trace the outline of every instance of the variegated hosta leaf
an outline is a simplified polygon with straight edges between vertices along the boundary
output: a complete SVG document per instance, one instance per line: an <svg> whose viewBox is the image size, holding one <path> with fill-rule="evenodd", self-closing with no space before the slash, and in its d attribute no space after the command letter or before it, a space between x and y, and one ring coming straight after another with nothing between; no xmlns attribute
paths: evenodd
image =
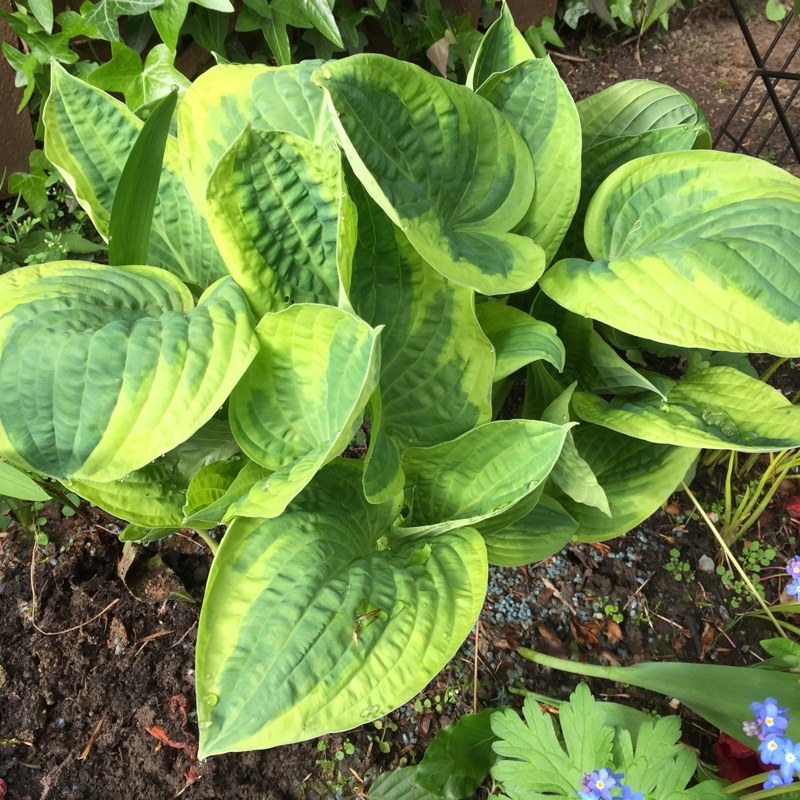
<svg viewBox="0 0 800 800"><path fill-rule="evenodd" d="M474 429L457 439L427 448L410 448L403 453L402 464L406 479L406 499L411 511L409 526L395 529L397 537L416 536L426 532L438 532L479 523L507 511L537 489L549 474L561 451L569 426L554 425L544 422L517 419L491 422Z"/></svg>
<svg viewBox="0 0 800 800"><path fill-rule="evenodd" d="M231 274L245 291L257 315L282 309L294 302L336 305L339 296L338 239L340 209L349 210L350 204L342 204L341 175L341 158L338 151L320 147L295 135L281 132L261 132L248 127L218 163L208 183L207 210L208 223Z"/></svg>
<svg viewBox="0 0 800 800"><path fill-rule="evenodd" d="M559 370L563 369L565 356L564 347L557 335L554 327L547 323L536 320L524 311L501 303L485 302L476 305L476 314L482 329L495 348L496 360L493 381L499 381L535 360L546 360Z"/></svg>
<svg viewBox="0 0 800 800"><path fill-rule="evenodd" d="M678 445L685 447L711 448L750 452L778 451L800 446L800 408L770 386L731 367L709 367L690 374L673 385L666 394L666 402L650 396L635 396L628 399L618 398L611 404L593 395L577 393L574 399L574 408L579 417L588 421L647 441Z"/></svg>
<svg viewBox="0 0 800 800"><path fill-rule="evenodd" d="M231 278L222 279L206 291L195 308L187 287L171 274L151 267L110 267L82 262L65 261L13 270L0 279L0 454L17 464L61 480L73 478L103 482L121 478L184 442L217 412L258 351L251 313L243 293Z"/></svg>
<svg viewBox="0 0 800 800"><path fill-rule="evenodd" d="M189 439L150 463L117 480L102 482L87 480L70 480L66 482L70 489L105 511L145 529L173 529L183 527L185 523L183 508L192 476L222 464L238 463L222 459L237 459L240 467L242 462L238 447L227 423L213 418ZM195 527L201 526L191 523Z"/></svg>
<svg viewBox="0 0 800 800"><path fill-rule="evenodd" d="M632 438L596 425L581 424L573 433L578 452L592 470L605 493L611 512L611 518L599 509L575 501L549 483L548 490L570 516L578 522L579 527L572 539L579 541L601 541L621 535L633 528L656 511L687 475L699 454L699 449L651 443L638 438Z"/></svg>
<svg viewBox="0 0 800 800"><path fill-rule="evenodd" d="M310 75L322 62L309 61L275 68L257 64L215 66L198 77L184 96L178 115L180 152L185 171L187 188L196 207L205 214L206 185L211 174L222 156L248 125L264 131L275 130L292 132L321 146L333 142L335 135L330 120L323 111L324 93L310 81Z"/></svg>
<svg viewBox="0 0 800 800"><path fill-rule="evenodd" d="M210 528L219 525L225 517L230 507L248 495L254 485L265 480L271 474L269 470L248 459L238 460L235 455L230 461L212 464L195 475L187 490L185 504L183 508L183 524L197 528Z"/></svg>
<svg viewBox="0 0 800 800"><path fill-rule="evenodd" d="M284 311L265 315L256 329L262 349L231 395L229 410L232 430L243 451L253 460L274 472L262 483L257 483L246 498L229 510L228 517L235 515L269 517L281 513L289 502L324 464L341 454L349 443L361 423L364 408L377 385L380 360L378 341L379 329L374 329L352 314L329 306L297 304Z"/></svg>
<svg viewBox="0 0 800 800"><path fill-rule="evenodd" d="M500 530L483 534L489 563L493 565L511 567L522 566L542 560L560 551L571 539L578 529L578 524L564 509L562 505L546 494L542 494L534 508L525 515Z"/></svg>
<svg viewBox="0 0 800 800"><path fill-rule="evenodd" d="M800 182L781 169L747 156L717 152L693 151L645 157L626 164L605 181L592 200L586 219L586 243L595 262L567 258L552 267L540 283L545 293L572 312L597 319L627 333L674 345L737 352L764 352L789 356L800 354Z"/></svg>
<svg viewBox="0 0 800 800"><path fill-rule="evenodd" d="M367 416L370 426L370 443L364 459L363 486L364 493L368 501L374 503L387 501L403 492L404 478L400 462L400 452L396 442L384 429L381 393L379 386L370 399Z"/></svg>
<svg viewBox="0 0 800 800"><path fill-rule="evenodd" d="M544 252L528 238L509 233L529 209L534 191L534 171L529 151L508 120L489 103L465 88L438 78L413 65L379 55L357 55L324 65L313 77L329 94L333 112L333 121L354 172L376 202L403 231L422 258L451 280L490 295L525 290L533 285L544 269Z"/></svg>
<svg viewBox="0 0 800 800"><path fill-rule="evenodd" d="M607 498L589 464L581 457L575 444L573 432L569 430L560 457L552 469L551 481L576 502L596 507L607 515L611 516ZM543 421L561 425L567 424L570 420L569 408L576 385L574 382L546 408L541 417Z"/></svg>
<svg viewBox="0 0 800 800"><path fill-rule="evenodd" d="M554 256L569 227L581 193L581 130L576 105L550 57L527 61L487 80L478 92L507 117L530 149L535 169L536 185L532 204L513 232L533 238L544 250L548 264Z"/></svg>
<svg viewBox="0 0 800 800"><path fill-rule="evenodd" d="M502 73L521 63L535 58L534 54L524 37L517 28L507 4L503 3L500 16L488 29L479 46L469 70L466 85L471 89L478 90L494 73Z"/></svg>
<svg viewBox="0 0 800 800"><path fill-rule="evenodd" d="M620 137L641 135L651 131L690 126L695 132L699 147L710 148L711 139L707 120L703 112L693 99L673 87L643 79L637 79L620 82L578 102L577 107L580 117L583 151L588 150L597 145Z"/></svg>
<svg viewBox="0 0 800 800"><path fill-rule="evenodd" d="M351 180L351 191L358 213L358 236L349 297L357 314L372 326L385 325L381 335L381 429L402 447L434 445L454 438L491 419L490 399L493 361L491 344L482 331L475 316L473 291L450 282L426 263L360 186Z"/></svg>
<svg viewBox="0 0 800 800"><path fill-rule="evenodd" d="M54 63L51 72L51 90L43 112L46 155L58 169L103 237L108 237L108 226L114 195L127 159L143 124L127 107L104 92L68 74L63 68ZM164 155L159 191L153 218L148 253L148 264L166 269L186 281L205 288L219 278L228 274L204 220L191 203L186 189L176 139L168 137Z"/></svg>
<svg viewBox="0 0 800 800"><path fill-rule="evenodd" d="M276 520L238 519L229 529L212 564L198 630L197 679L200 756L277 746L355 727L391 711L423 688L452 657L476 620L485 596L487 562L481 535L468 528L382 550L379 545L400 510L400 499L379 504L368 504L361 491L362 463L341 458L318 473L311 485Z"/></svg>
<svg viewBox="0 0 800 800"><path fill-rule="evenodd" d="M671 87L651 81L637 79L616 84L577 103L583 139L583 147L580 202L561 252L562 257L589 257L583 239L585 216L590 201L603 180L619 167L636 158L661 153L711 147L711 138L707 121L701 109L690 97Z"/></svg>

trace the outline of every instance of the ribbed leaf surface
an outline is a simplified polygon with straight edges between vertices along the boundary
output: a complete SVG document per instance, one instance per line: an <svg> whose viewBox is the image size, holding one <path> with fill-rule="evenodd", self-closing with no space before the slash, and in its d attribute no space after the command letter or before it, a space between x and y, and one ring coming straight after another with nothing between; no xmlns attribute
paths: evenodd
<svg viewBox="0 0 800 800"><path fill-rule="evenodd" d="M736 352L764 352L789 356L800 354L800 263L796 257L800 244L800 180L762 161L735 154L693 151L646 157L626 164L605 181L591 202L586 221L586 243L595 262L571 259L558 262L543 278L540 286L554 300L573 312L599 320L628 333L668 344Z"/></svg>
<svg viewBox="0 0 800 800"><path fill-rule="evenodd" d="M295 301L336 305L339 293L338 254L339 213L342 202L340 183L341 158L337 151L320 147L293 134L277 132L261 132L248 128L224 155L209 179L207 205L208 223L230 272L246 293L257 315L282 309Z"/></svg>
<svg viewBox="0 0 800 800"><path fill-rule="evenodd" d="M601 541L626 533L656 511L687 475L699 453L697 448L654 444L594 425L582 424L573 433L575 444L580 455L588 464L605 493L611 513L610 517L598 508L577 502L553 485L548 484L548 490L570 516L578 522L579 527L573 538L580 541Z"/></svg>
<svg viewBox="0 0 800 800"><path fill-rule="evenodd" d="M51 91L44 108L45 150L47 156L59 170L102 236L107 237L109 220L114 197L125 164L143 124L127 107L104 92L70 75L57 65L53 65ZM203 218L191 203L186 189L176 139L168 136L163 162L148 251L148 264L166 269L184 280L205 288L219 278L228 274Z"/></svg>
<svg viewBox="0 0 800 800"><path fill-rule="evenodd" d="M217 411L250 363L258 349L251 314L243 293L230 278L218 282L206 292L195 309L187 287L167 272L147 267L114 267L67 261L15 270L0 277L0 450L11 461L59 479L79 478L103 482L121 478L184 442Z"/></svg>
<svg viewBox="0 0 800 800"><path fill-rule="evenodd" d="M489 420L491 415L492 348L474 316L472 291L452 283L427 264L359 185L353 184L352 195L358 211L358 237L349 297L356 313L373 326L385 325L381 335L382 359L380 381L382 402L381 429L402 447L431 445L452 439Z"/></svg>
<svg viewBox="0 0 800 800"><path fill-rule="evenodd" d="M329 93L334 112L333 121L353 170L375 200L406 235L423 258L449 279L490 295L523 290L532 286L544 268L544 252L528 238L509 233L529 209L535 188L533 166L528 148L510 124L492 105L465 88L435 77L414 65L377 55L359 55L326 64L313 77Z"/></svg>
<svg viewBox="0 0 800 800"><path fill-rule="evenodd" d="M667 402L648 396L639 395L624 401L620 398L611 404L593 394L577 393L574 400L575 411L582 419L648 441L689 447L726 449L747 452L776 451L800 446L800 407L792 404L783 394L764 383L731 367L711 367L690 374L675 384L666 394Z"/></svg>
<svg viewBox="0 0 800 800"><path fill-rule="evenodd" d="M231 510L229 514L268 517L281 513L288 503L325 463L341 454L360 425L365 407L377 384L380 359L378 344L379 332L351 314L329 306L297 304L284 311L265 315L256 329L263 349L231 395L230 416L232 430L243 450L250 458L273 472L265 483L257 483L246 499Z"/></svg>
<svg viewBox="0 0 800 800"><path fill-rule="evenodd" d="M424 530L437 531L472 525L499 515L514 506L537 489L547 476L558 458L569 427L528 420L505 420L487 423L452 441L426 448L410 448L403 453L402 465L406 478L406 494L412 510L410 524L417 527L397 528L394 533L399 536L415 535Z"/></svg>
<svg viewBox="0 0 800 800"><path fill-rule="evenodd" d="M197 691L201 757L223 752L272 747L358 726L391 711L425 686L455 652L477 618L486 590L486 557L482 538L470 528L386 550L378 550L378 543L400 511L400 502L369 504L361 492L362 464L343 458L325 468L280 517L271 520L239 519L229 528L211 570L198 632Z"/></svg>
<svg viewBox="0 0 800 800"><path fill-rule="evenodd" d="M530 149L535 169L536 185L532 204L514 232L531 238L545 250L547 263L553 258L569 227L581 193L581 128L575 103L551 59L547 58L529 60L507 71L489 78L478 92L507 117Z"/></svg>

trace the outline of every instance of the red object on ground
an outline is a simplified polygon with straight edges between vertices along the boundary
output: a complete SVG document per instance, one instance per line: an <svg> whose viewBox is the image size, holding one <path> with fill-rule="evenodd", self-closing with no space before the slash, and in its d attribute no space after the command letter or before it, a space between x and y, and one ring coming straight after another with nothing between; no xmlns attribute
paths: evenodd
<svg viewBox="0 0 800 800"><path fill-rule="evenodd" d="M783 506L790 516L796 517L800 517L800 496L799 496L788 499Z"/></svg>
<svg viewBox="0 0 800 800"><path fill-rule="evenodd" d="M773 769L768 765L763 764L760 760L758 753L723 732L713 745L713 749L717 757L718 777L734 783ZM756 786L752 790L759 790L761 786Z"/></svg>

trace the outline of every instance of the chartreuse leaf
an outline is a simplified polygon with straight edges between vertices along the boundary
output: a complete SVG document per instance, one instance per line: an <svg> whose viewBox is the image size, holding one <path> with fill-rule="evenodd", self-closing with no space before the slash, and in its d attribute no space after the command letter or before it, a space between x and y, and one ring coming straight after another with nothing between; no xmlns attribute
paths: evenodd
<svg viewBox="0 0 800 800"><path fill-rule="evenodd" d="M357 182L349 181L350 189L358 214L358 236L350 284L350 301L357 314L372 326L385 325L381 335L381 431L397 442L400 447L427 446L450 440L491 419L490 399L493 363L492 347L475 318L473 291L450 282L426 263Z"/></svg>
<svg viewBox="0 0 800 800"><path fill-rule="evenodd" d="M424 790L417 784L417 774L420 766L398 768L381 774L370 788L369 793L369 800L437 800L439 795Z"/></svg>
<svg viewBox="0 0 800 800"><path fill-rule="evenodd" d="M569 427L529 420L516 419L491 422L480 426L454 440L426 448L409 448L403 454L401 463L406 477L406 494L412 509L409 525L416 527L396 528L394 534L400 537L473 525L492 518L511 508L537 489L549 474L560 452Z"/></svg>
<svg viewBox="0 0 800 800"><path fill-rule="evenodd" d="M775 697L779 705L794 708L800 707L800 688L795 674L750 668L703 664L650 662L624 667L606 667L551 657L525 648L520 648L520 654L537 663L562 671L634 685L674 697L710 723L749 747L754 741L743 732L742 723L753 717L749 705L756 698ZM793 717L785 734L795 742L800 736L800 718ZM719 691L722 685L726 691Z"/></svg>
<svg viewBox="0 0 800 800"><path fill-rule="evenodd" d="M568 229L581 193L581 132L577 109L569 91L550 58L528 60L503 73L491 76L478 91L507 117L529 148L534 162L536 181L534 197L526 214L513 230L517 233L530 237L545 250L547 263L551 261Z"/></svg>
<svg viewBox="0 0 800 800"><path fill-rule="evenodd" d="M0 461L0 496L8 497L28 501L45 501L50 499L50 495L26 474L4 461Z"/></svg>
<svg viewBox="0 0 800 800"><path fill-rule="evenodd" d="M59 170L102 236L107 238L110 212L122 171L143 123L123 105L104 92L70 75L59 66L53 65L51 72L51 91L43 111L46 155ZM227 273L205 222L190 202L184 184L176 139L168 137L159 187L159 197L154 211L147 263L167 270L184 280L205 288Z"/></svg>
<svg viewBox="0 0 800 800"><path fill-rule="evenodd" d="M200 756L276 746L358 726L389 712L422 689L456 651L476 619L485 596L487 563L482 538L474 530L464 529L382 550L379 544L400 511L400 497L382 504L369 504L362 494L362 463L341 458L323 469L281 516L271 520L237 519L229 528L212 565L198 631L197 679Z"/></svg>
<svg viewBox="0 0 800 800"><path fill-rule="evenodd" d="M525 698L523 710L525 721L521 720L517 712L509 709L499 711L491 717L491 729L499 739L492 746L500 758L491 771L493 777L502 783L505 794L512 800L519 798L540 798L544 792L573 797L580 787L583 774L590 773L609 762L614 728L604 726L604 713L595 703L586 685L581 683L568 702L561 704L559 717L566 753L556 733L552 715L543 713L537 702L530 697Z"/></svg>
<svg viewBox="0 0 800 800"><path fill-rule="evenodd" d="M146 263L154 211L156 203L164 153L171 119L177 100L177 92L172 92L159 102L139 133L126 161L114 196L109 223L109 264L116 266Z"/></svg>
<svg viewBox="0 0 800 800"><path fill-rule="evenodd" d="M711 135L706 118L699 106L688 96L671 87L647 80L638 79L618 83L577 103L583 140L583 147L580 202L571 225L562 255L588 257L583 240L583 228L588 204L603 180L619 167L636 158L661 153L711 147Z"/></svg>
<svg viewBox="0 0 800 800"><path fill-rule="evenodd" d="M689 125L695 132L700 147L710 147L710 135L706 118L699 106L689 96L670 86L643 79L635 79L617 83L578 102L577 107L580 118L583 151L605 142L625 136L634 136L657 130L663 130Z"/></svg>
<svg viewBox="0 0 800 800"><path fill-rule="evenodd" d="M626 436L596 425L581 424L572 434L579 455L588 465L604 493L611 513L610 517L602 510L574 500L562 490L552 484L548 485L548 491L578 523L579 527L572 539L579 541L599 541L615 537L630 530L653 513L677 487L692 467L700 449L657 444Z"/></svg>
<svg viewBox="0 0 800 800"><path fill-rule="evenodd" d="M340 185L341 158L338 151L320 147L294 134L273 131L261 132L248 127L219 161L208 183L207 217L210 228L230 272L246 293L257 316L284 308L294 302L336 305L339 294L339 274L338 269L340 212L347 213L351 206L343 201Z"/></svg>
<svg viewBox="0 0 800 800"><path fill-rule="evenodd" d="M436 77L416 66L381 55L358 55L326 64L314 73L314 80L329 93L333 112L332 119L352 168L369 193L427 262L451 280L489 295L530 289L544 269L544 252L529 239L510 232L530 208L534 186L533 165L529 151L508 120L489 103L465 88Z"/></svg>
<svg viewBox="0 0 800 800"><path fill-rule="evenodd" d="M630 334L674 345L737 352L766 352L793 357L800 351L800 267L795 256L800 240L800 180L761 160L719 152L692 151L645 157L624 165L605 181L593 199L586 218L586 244L595 262L572 259L560 260L542 279L541 288L554 300L575 313L595 318Z"/></svg>
<svg viewBox="0 0 800 800"><path fill-rule="evenodd" d="M233 479L228 485L226 478L218 479L213 484L211 475L206 477L199 473L190 485L186 504L183 509L185 525L208 528L217 526L222 522L231 506L238 501L247 496L254 485L268 477L271 471L246 458ZM197 503L190 505L191 499ZM199 505L204 501L206 505Z"/></svg>
<svg viewBox="0 0 800 800"><path fill-rule="evenodd" d="M535 360L545 359L558 370L563 369L565 356L564 348L553 327L545 322L538 321L525 312L502 303L485 302L476 305L476 315L483 331L489 339L495 349L496 359L493 381L499 381Z"/></svg>
<svg viewBox="0 0 800 800"><path fill-rule="evenodd" d="M243 450L250 458L273 472L264 484L257 483L246 498L229 510L228 515L267 517L280 514L291 500L324 464L341 454L361 424L364 409L377 384L380 359L378 343L379 329L374 329L352 314L329 306L297 304L284 311L265 315L256 329L262 349L231 395L229 408L232 431Z"/></svg>
<svg viewBox="0 0 800 800"><path fill-rule="evenodd" d="M578 523L564 510L563 506L547 494L543 492L532 510L517 520L497 531L483 533L489 563L497 566L516 567L540 561L560 551L572 538L578 529Z"/></svg>
<svg viewBox="0 0 800 800"><path fill-rule="evenodd" d="M470 89L478 90L494 73L503 73L521 63L534 58L534 54L524 37L517 28L507 4L503 4L500 16L488 29L481 42L468 73L466 84Z"/></svg>
<svg viewBox="0 0 800 800"><path fill-rule="evenodd" d="M491 716L499 710L492 707L477 714L466 714L456 722L442 728L430 744L417 770L416 779L421 787L446 800L455 800L472 795L481 784L498 758L491 747L497 739L490 726Z"/></svg>
<svg viewBox="0 0 800 800"><path fill-rule="evenodd" d="M105 482L72 479L68 487L95 505L114 515L145 529L175 529L183 526L184 518L183 508L192 476L204 470L208 462L227 464L227 459L240 451L228 425L216 419L212 419L191 437L172 450L120 479Z"/></svg>
<svg viewBox="0 0 800 800"><path fill-rule="evenodd" d="M253 64L245 65L218 65L199 76L184 97L179 112L179 142L188 191L197 208L205 213L206 184L214 168L224 153L242 133L248 124L260 130L278 130L293 133L321 146L331 143L335 136L331 121L324 108L325 93L310 81L310 74L323 62L307 61L300 64L276 68ZM219 113L220 106L226 110L224 114Z"/></svg>
<svg viewBox="0 0 800 800"><path fill-rule="evenodd" d="M689 373L666 392L666 403L647 394L618 399L611 404L593 394L577 393L574 398L574 410L581 419L648 441L697 448L711 448L750 452L776 451L800 446L800 407L794 405L780 392L732 367L719 366L702 369Z"/></svg>
<svg viewBox="0 0 800 800"><path fill-rule="evenodd" d="M573 431L569 431L559 458L552 470L551 479L563 492L576 502L595 507L610 517L611 513L606 495L590 466L581 456L574 441ZM563 425L570 421L569 407L576 384L574 382L546 408L541 417L543 421Z"/></svg>
<svg viewBox="0 0 800 800"><path fill-rule="evenodd" d="M363 487L365 495L369 502L383 502L403 492L404 477L400 463L399 449L394 439L385 432L383 421L382 400L380 387L374 391L369 403L366 416L370 424L370 442L364 461Z"/></svg>
<svg viewBox="0 0 800 800"><path fill-rule="evenodd" d="M213 416L248 367L259 347L246 297L230 278L221 280L204 293L196 308L186 285L165 271L147 267L111 267L83 262L64 261L14 270L0 277L0 392L5 400L0 408L0 454L15 464L63 480L73 478L105 482L123 477L185 441Z"/></svg>

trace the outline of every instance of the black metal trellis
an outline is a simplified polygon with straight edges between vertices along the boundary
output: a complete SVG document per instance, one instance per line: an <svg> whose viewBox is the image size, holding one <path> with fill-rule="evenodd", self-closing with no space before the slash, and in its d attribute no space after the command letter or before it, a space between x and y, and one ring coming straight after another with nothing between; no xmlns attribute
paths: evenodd
<svg viewBox="0 0 800 800"><path fill-rule="evenodd" d="M777 129L781 126L788 142L780 153L775 155L775 163L780 164L791 152L800 165L800 121L793 122L790 118L793 103L800 92L800 72L791 70L793 60L800 50L800 37L797 26L790 27L794 14L790 9L770 45L763 54L759 50L737 0L729 0L731 7L741 29L756 67L748 83L719 132L714 142L715 149L722 141L735 152L740 151L753 156L762 156ZM778 44L787 32L795 32L797 39L779 69L769 68L768 63ZM764 94L753 111L745 110L745 104L753 88L757 90L759 81L763 82ZM765 133L756 124L771 104L775 116ZM785 100L780 98L778 88L781 81L795 84ZM737 123L744 124L737 132Z"/></svg>

